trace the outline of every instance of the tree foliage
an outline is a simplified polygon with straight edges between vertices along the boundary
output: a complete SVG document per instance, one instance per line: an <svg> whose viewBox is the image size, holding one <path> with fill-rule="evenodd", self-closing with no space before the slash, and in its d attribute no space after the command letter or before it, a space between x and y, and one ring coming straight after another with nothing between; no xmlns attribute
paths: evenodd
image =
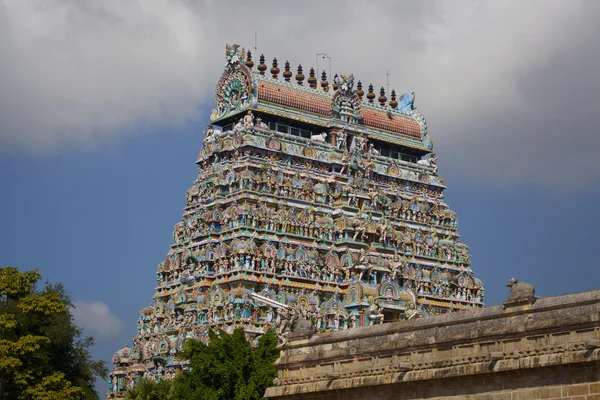
<svg viewBox="0 0 600 400"><path fill-rule="evenodd" d="M36 287L41 276L37 270L24 272L12 267L0 268L0 400L65 400L98 399L94 388L95 376L105 377L107 372L103 363L93 361L88 350L93 343L93 338L82 338L82 330L75 325L71 312L73 305L69 295L60 284L52 285L47 283L41 290Z"/></svg>
<svg viewBox="0 0 600 400"><path fill-rule="evenodd" d="M185 341L183 357L190 361L191 371L186 371L175 379L172 398L184 400L200 399L215 400L247 400L262 399L266 388L272 384L277 372L273 364L278 357L277 338L274 332L270 330L259 338L257 347L252 347L246 338L242 329L238 327L231 335L221 331L216 333L210 329L208 344L192 340Z"/></svg>
<svg viewBox="0 0 600 400"><path fill-rule="evenodd" d="M169 400L174 398L171 394L173 386L172 382L164 379L159 381L155 381L144 379L137 382L134 388L128 389L126 393L126 398L129 400Z"/></svg>

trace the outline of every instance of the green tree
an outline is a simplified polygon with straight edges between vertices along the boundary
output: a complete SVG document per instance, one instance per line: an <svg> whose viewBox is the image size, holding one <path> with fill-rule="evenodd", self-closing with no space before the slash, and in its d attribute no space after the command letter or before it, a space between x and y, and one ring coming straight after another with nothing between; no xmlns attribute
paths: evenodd
<svg viewBox="0 0 600 400"><path fill-rule="evenodd" d="M71 312L73 305L69 295L60 284L52 285L48 283L41 289L36 288L41 276L37 270L24 272L12 267L0 268L0 400L65 400L98 399L94 386L96 376L106 377L107 371L103 363L93 361L88 350L94 339L82 337L82 330L75 325Z"/></svg>
<svg viewBox="0 0 600 400"><path fill-rule="evenodd" d="M172 382L165 379L158 381L153 381L145 379L141 379L133 388L127 390L126 397L129 400L168 400L174 397L170 395L173 386Z"/></svg>
<svg viewBox="0 0 600 400"><path fill-rule="evenodd" d="M279 352L276 348L277 344L277 338L274 332L270 330L259 338L257 347L252 347L246 338L242 329L238 327L231 335L221 331L217 334L210 329L208 344L192 340L185 341L183 357L190 362L191 371L186 371L174 380L173 398L184 400L200 399L213 400L247 400L262 399L266 388L271 386L277 372L273 364L279 356Z"/></svg>

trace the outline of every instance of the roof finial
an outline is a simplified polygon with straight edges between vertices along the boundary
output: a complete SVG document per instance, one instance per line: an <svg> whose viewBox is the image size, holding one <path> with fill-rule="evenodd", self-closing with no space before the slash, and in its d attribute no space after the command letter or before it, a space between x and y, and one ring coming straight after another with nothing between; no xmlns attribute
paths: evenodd
<svg viewBox="0 0 600 400"><path fill-rule="evenodd" d="M314 89L315 88L317 87L317 80L315 76L315 71L313 67L312 66L309 72L309 77L307 81L308 82L310 87Z"/></svg>
<svg viewBox="0 0 600 400"><path fill-rule="evenodd" d="M252 59L252 52L249 50L248 49L245 64L249 69L252 69L254 65L254 63Z"/></svg>
<svg viewBox="0 0 600 400"><path fill-rule="evenodd" d="M368 100L369 103L373 103L376 96L374 93L373 85L371 84L369 84L367 96L366 96Z"/></svg>
<svg viewBox="0 0 600 400"><path fill-rule="evenodd" d="M360 80L357 83L357 89L356 94L360 97L361 101L364 94L364 91L362 89L362 84Z"/></svg>
<svg viewBox="0 0 600 400"><path fill-rule="evenodd" d="M380 90L380 95L378 99L379 102L382 107L384 107L387 100L387 98L385 95L385 90L383 86L382 86Z"/></svg>
<svg viewBox="0 0 600 400"><path fill-rule="evenodd" d="M298 72L295 78L299 85L303 85L303 81L305 77L303 74L303 70L301 65L299 65L297 70Z"/></svg>
<svg viewBox="0 0 600 400"><path fill-rule="evenodd" d="M324 69L321 76L321 82L320 84L323 91L327 92L329 83L328 84L326 72Z"/></svg>
<svg viewBox="0 0 600 400"><path fill-rule="evenodd" d="M261 54L260 58L259 59L259 65L257 66L258 72L259 70L260 75L265 75L265 71L267 70L267 66L265 63L265 59L264 54Z"/></svg>
<svg viewBox="0 0 600 400"><path fill-rule="evenodd" d="M272 73L272 78L277 80L280 70L278 67L278 65L277 58L274 58L272 63L272 67L270 70L271 75Z"/></svg>
<svg viewBox="0 0 600 400"><path fill-rule="evenodd" d="M338 89L338 86L336 82L337 82L338 74L335 74L333 80L333 84L332 86L334 91Z"/></svg>
<svg viewBox="0 0 600 400"><path fill-rule="evenodd" d="M290 70L290 66L289 61L286 61L283 74L282 74L286 82L290 82L290 78L291 78L293 74L292 73Z"/></svg>
<svg viewBox="0 0 600 400"><path fill-rule="evenodd" d="M394 89L392 89L391 96L391 100L389 104L393 109L397 109L398 105L398 101L396 99L396 93Z"/></svg>

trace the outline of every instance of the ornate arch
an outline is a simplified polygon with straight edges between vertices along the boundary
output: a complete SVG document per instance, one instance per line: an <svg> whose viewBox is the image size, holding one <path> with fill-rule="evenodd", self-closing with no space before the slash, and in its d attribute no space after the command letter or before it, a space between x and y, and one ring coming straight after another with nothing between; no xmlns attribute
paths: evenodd
<svg viewBox="0 0 600 400"><path fill-rule="evenodd" d="M303 261L307 261L308 259L308 253L304 246L299 246L296 250L294 254L294 258L297 260Z"/></svg>
<svg viewBox="0 0 600 400"><path fill-rule="evenodd" d="M236 114L251 107L257 98L257 86L252 78L252 74L248 67L243 64L243 60L245 56L245 50L238 45L226 45L226 57L227 61L225 70L218 83L215 93L215 103L218 107L211 113L211 122Z"/></svg>
<svg viewBox="0 0 600 400"><path fill-rule="evenodd" d="M340 260L341 266L343 267L350 268L354 266L354 260L352 256L349 252L347 252L343 254Z"/></svg>
<svg viewBox="0 0 600 400"><path fill-rule="evenodd" d="M276 258L277 254L277 249L274 247L272 243L268 242L263 245L263 253L266 258L272 259Z"/></svg>
<svg viewBox="0 0 600 400"><path fill-rule="evenodd" d="M382 297L392 299L398 299L399 297L399 293L400 289L398 285L395 283L391 281L386 281L388 282L384 282L380 285L379 292L379 296Z"/></svg>
<svg viewBox="0 0 600 400"><path fill-rule="evenodd" d="M363 292L362 285L359 283L354 283L350 285L349 284L347 291L347 293L345 299L345 303L348 305L353 304L357 304L361 302L363 297Z"/></svg>
<svg viewBox="0 0 600 400"><path fill-rule="evenodd" d="M358 123L362 118L361 100L354 89L354 77L351 73L349 76L341 75L337 78L338 90L333 94L330 107L333 117L348 123Z"/></svg>
<svg viewBox="0 0 600 400"><path fill-rule="evenodd" d="M325 265L329 267L334 267L338 268L340 265L340 260L338 255L332 250L330 250L325 256Z"/></svg>

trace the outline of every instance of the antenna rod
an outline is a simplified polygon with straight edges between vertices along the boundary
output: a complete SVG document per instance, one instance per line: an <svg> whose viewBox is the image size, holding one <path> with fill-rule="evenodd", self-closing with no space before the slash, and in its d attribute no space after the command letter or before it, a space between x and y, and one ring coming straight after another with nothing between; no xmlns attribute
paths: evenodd
<svg viewBox="0 0 600 400"><path fill-rule="evenodd" d="M257 33L255 33L255 37L254 52L254 57L256 60L257 54ZM256 63L254 63L253 70L254 71L256 67Z"/></svg>
<svg viewBox="0 0 600 400"><path fill-rule="evenodd" d="M386 91L388 94L389 96L389 70L386 70Z"/></svg>
<svg viewBox="0 0 600 400"><path fill-rule="evenodd" d="M329 79L332 79L331 70L331 57L330 57L325 53L317 53L316 55L316 59L317 69L318 71L318 56L322 56L323 59L326 58L329 60Z"/></svg>

